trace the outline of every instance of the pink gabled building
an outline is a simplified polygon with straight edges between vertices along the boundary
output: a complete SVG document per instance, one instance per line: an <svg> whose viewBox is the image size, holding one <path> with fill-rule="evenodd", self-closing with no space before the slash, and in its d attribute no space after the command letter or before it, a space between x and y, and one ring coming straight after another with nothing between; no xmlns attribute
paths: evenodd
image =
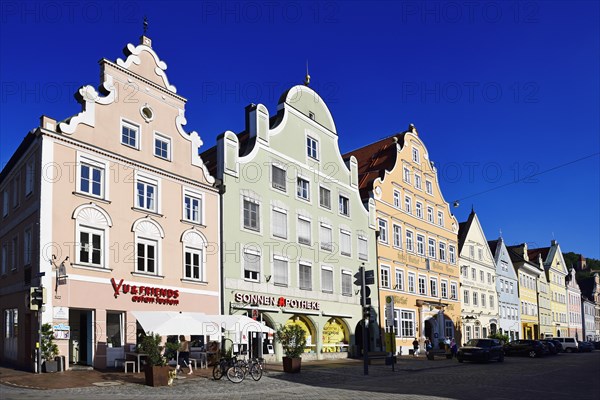
<svg viewBox="0 0 600 400"><path fill-rule="evenodd" d="M2 334L0 338L0 360L33 371L37 365L34 352L39 320L52 325L61 355L66 357L67 365L75 363L101 368L113 365L136 340L140 329L132 311L190 311L220 314L219 193L199 153L202 141L196 132L184 131L186 100L167 79L165 63L159 59L148 37L142 36L140 45L127 45L124 60L100 60L101 87L98 93L92 86L81 87L76 96L82 105L82 112L60 122L43 115L39 127L29 132L0 175L2 206L0 233L0 302L3 314ZM45 287L46 303L42 311L32 310L26 300L32 287Z"/></svg>
<svg viewBox="0 0 600 400"><path fill-rule="evenodd" d="M576 272L575 268L570 268L569 272L566 277L567 296L568 328L568 337L574 337L580 340L584 340L583 328L582 301L581 291L576 280Z"/></svg>

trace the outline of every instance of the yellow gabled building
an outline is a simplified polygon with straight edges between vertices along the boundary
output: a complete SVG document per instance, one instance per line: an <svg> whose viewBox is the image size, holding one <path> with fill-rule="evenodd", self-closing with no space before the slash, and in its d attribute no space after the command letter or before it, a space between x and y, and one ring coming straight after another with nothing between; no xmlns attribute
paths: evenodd
<svg viewBox="0 0 600 400"><path fill-rule="evenodd" d="M457 239L458 224L440 190L436 169L425 146L412 124L407 131L391 136L346 154L345 159L352 155L357 158L359 169L359 185L362 199L366 204L372 197L375 201L378 231L377 266L380 311L379 320L382 327L386 327L386 296L393 297L394 323L393 328L396 350L400 354L408 354L414 340L418 337L421 349L426 338L430 339L436 349L445 336L455 337L455 324L460 320L459 279ZM391 341L388 336L386 348L391 351Z"/></svg>

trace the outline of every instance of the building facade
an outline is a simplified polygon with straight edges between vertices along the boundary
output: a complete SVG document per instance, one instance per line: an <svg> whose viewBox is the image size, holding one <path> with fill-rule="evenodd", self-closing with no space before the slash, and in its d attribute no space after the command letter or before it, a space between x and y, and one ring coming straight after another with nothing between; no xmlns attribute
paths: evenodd
<svg viewBox="0 0 600 400"><path fill-rule="evenodd" d="M436 347L446 337L456 337L455 325L459 322L460 306L458 295L459 283L457 261L457 222L442 194L439 185L437 171L429 157L429 153L415 127L411 125L406 132L392 136L348 153L345 157L355 155L359 164L359 176L361 195L365 203L371 199L375 201L378 228L377 263L379 282L379 303L383 306L387 297L393 298L393 326L387 330L393 330L396 350L407 355L415 338L419 338L421 348L427 337ZM380 324L386 327L386 316L383 308L380 312ZM392 342L388 339L388 351L392 351Z"/></svg>
<svg viewBox="0 0 600 400"><path fill-rule="evenodd" d="M462 323L463 343L473 338L484 338L498 329L498 322L500 318L499 310L503 319L514 322L519 320L519 307L510 301L505 304L503 309L499 309L498 296L496 285L496 267L493 256L476 213L472 210L467 220L459 224L458 244L459 248L459 262L461 273L460 279L462 300L461 319ZM506 299L511 298L519 292L515 281L507 281L502 288ZM510 324L511 328L514 332L514 327Z"/></svg>
<svg viewBox="0 0 600 400"><path fill-rule="evenodd" d="M489 241L488 244L493 255L496 267L496 289L498 296L498 306L499 328L500 332L507 335L511 341L524 337L520 335L522 323L521 315L525 313L533 313L530 308L535 304L524 304L520 301L519 294L519 280L504 241L501 237L494 241ZM520 310L515 314L510 314L507 310L515 309ZM515 290L511 290L514 286Z"/></svg>
<svg viewBox="0 0 600 400"><path fill-rule="evenodd" d="M567 288L568 326L568 336L577 338L579 340L583 340L584 336L583 331L582 300L581 291L576 280L576 273L575 268L571 268L568 272L566 279Z"/></svg>
<svg viewBox="0 0 600 400"><path fill-rule="evenodd" d="M526 339L540 339L540 319L543 318L545 323L549 324L551 314L549 301L549 297L543 295L543 288L548 288L545 283L540 283L540 279L545 278L543 271L539 265L529 261L527 250L527 244L525 243L520 245L507 247L508 252L515 270L518 275L519 289L519 297L521 312L521 338ZM539 302L548 302L545 306L540 307Z"/></svg>
<svg viewBox="0 0 600 400"><path fill-rule="evenodd" d="M307 346L303 358L347 357L349 353L360 353L362 346L362 311L359 294L353 284L353 276L362 265L369 269L376 261L375 243L374 206L368 205L370 211L363 206L358 191L357 163L353 157L344 164L338 146L339 138L330 111L317 93L307 86L294 86L281 96L277 114L271 119L264 105L251 105L246 108L246 130L237 135L229 131L219 136L217 146L204 153L222 184L223 264L224 314L249 314L273 328L289 323L297 323L307 331ZM256 339L251 346L252 353L280 358L281 347L269 337ZM370 348L377 348L379 335L374 324L370 324ZM373 310L377 309L377 298L373 302Z"/></svg>
<svg viewBox="0 0 600 400"><path fill-rule="evenodd" d="M103 368L114 364L114 358L123 358L128 345L134 345L142 329L137 323L132 311L194 311L217 315L220 301L219 250L219 195L214 182L198 153L202 141L196 132L184 131L186 99L180 96L165 74L166 65L156 54L149 38L143 36L139 45L129 44L125 50L126 60L100 60L101 82L100 94L91 86L82 87L76 95L83 107L80 113L61 122L43 116L40 126L28 136L2 173L2 188L7 187L4 180L22 176L18 186L20 205L9 210L2 228L2 241L14 235L21 252L13 272L2 277L1 304L14 325L13 331L26 334L4 341L2 348L16 364L28 368L35 365L32 348L38 319L52 325L60 352L69 362ZM47 288L47 300L41 315L25 308L23 299L31 286ZM15 232L17 224L24 232Z"/></svg>
<svg viewBox="0 0 600 400"><path fill-rule="evenodd" d="M528 250L530 260L541 256L548 286L552 319L550 329L543 332L544 337L563 337L568 335L568 319L566 278L568 273L560 247L556 240L551 240L551 247L532 249Z"/></svg>

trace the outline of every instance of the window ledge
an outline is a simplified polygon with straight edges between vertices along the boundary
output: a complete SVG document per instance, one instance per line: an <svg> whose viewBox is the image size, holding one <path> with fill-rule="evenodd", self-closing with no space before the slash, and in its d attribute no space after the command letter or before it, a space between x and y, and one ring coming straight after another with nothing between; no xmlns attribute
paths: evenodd
<svg viewBox="0 0 600 400"><path fill-rule="evenodd" d="M199 280L188 278L183 278L179 280L183 283L195 284L200 285L207 285L208 283L207 281Z"/></svg>
<svg viewBox="0 0 600 400"><path fill-rule="evenodd" d="M154 279L164 279L164 276L155 274L152 274L140 272L134 272L136 271L132 272L131 273L132 276L140 277L144 277Z"/></svg>
<svg viewBox="0 0 600 400"><path fill-rule="evenodd" d="M73 191L72 194L78 197L80 197L107 204L111 204L111 201L100 197L96 197L96 196L81 192Z"/></svg>
<svg viewBox="0 0 600 400"><path fill-rule="evenodd" d="M83 269L92 271L108 273L110 273L114 270L112 268L98 267L86 265L78 263L74 263L73 265L72 263L73 268Z"/></svg>
<svg viewBox="0 0 600 400"><path fill-rule="evenodd" d="M164 215L159 213L155 211L150 210L137 207L133 206L135 207L131 207L132 210L143 213L153 215L159 217L164 217Z"/></svg>
<svg viewBox="0 0 600 400"><path fill-rule="evenodd" d="M180 219L180 222L194 226L202 228L207 228L205 227L207 226L200 222L196 222L189 220L184 219Z"/></svg>

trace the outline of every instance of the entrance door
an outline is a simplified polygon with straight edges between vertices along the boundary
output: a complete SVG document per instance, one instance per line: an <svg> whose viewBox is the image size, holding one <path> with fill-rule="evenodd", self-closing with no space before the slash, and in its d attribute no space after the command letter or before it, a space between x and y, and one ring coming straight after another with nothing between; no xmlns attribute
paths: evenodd
<svg viewBox="0 0 600 400"><path fill-rule="evenodd" d="M84 365L93 365L93 339L94 335L93 324L93 310L77 310L71 309L69 312L69 323L71 327L70 354L69 360L72 363Z"/></svg>

